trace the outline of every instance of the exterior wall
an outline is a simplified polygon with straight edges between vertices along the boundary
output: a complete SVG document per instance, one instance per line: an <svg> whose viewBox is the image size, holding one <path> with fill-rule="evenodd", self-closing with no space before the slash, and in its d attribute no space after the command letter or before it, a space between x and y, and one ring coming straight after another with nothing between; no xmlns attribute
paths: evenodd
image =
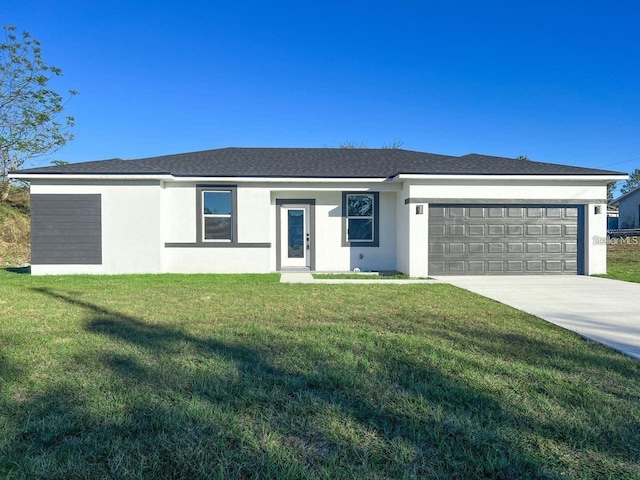
<svg viewBox="0 0 640 480"><path fill-rule="evenodd" d="M160 182L131 182L121 181L116 185L103 182L77 182L61 184L49 181L33 180L31 186L31 194L100 194L102 201L102 265L32 265L32 275L59 274L78 274L82 273L95 274L151 273L160 273L161 240L160 223Z"/></svg>
<svg viewBox="0 0 640 480"><path fill-rule="evenodd" d="M271 192L271 202L274 209L271 224L275 226L275 199L290 199L311 198L315 199L315 247L316 271L348 271L358 267L363 271L370 270L396 270L396 192L380 191L379 201L379 216L380 226L379 231L380 239L378 247L368 247L342 246L343 225L342 210L342 191L352 191L352 188L347 187L330 191L283 191L275 190ZM276 233L274 228L271 240L274 247L276 243ZM371 187L371 192L380 190ZM273 263L273 269L277 268Z"/></svg>
<svg viewBox="0 0 640 480"><path fill-rule="evenodd" d="M561 183L538 181L518 181L506 186L497 180L429 181L382 182L369 184L320 182L316 184L258 183L237 184L237 244L225 247L196 245L196 186L196 182L122 181L57 181L35 179L32 183L32 194L100 194L102 201L102 265L32 265L33 274L102 273L106 274L175 272L186 273L223 273L268 272L276 270L276 199L315 199L315 267L316 271L379 270L398 270L416 277L428 277L428 208L430 202L533 202L584 205L584 266L586 274L604 273L606 269L606 243L598 239L606 237L606 186L587 182ZM379 191L379 247L343 246L342 191ZM595 214L595 206L600 206L600 214ZM416 210L422 205L422 215Z"/></svg>
<svg viewBox="0 0 640 480"><path fill-rule="evenodd" d="M410 236L409 217L411 205L405 204L405 200L409 198L409 183L404 183L402 192L398 193L396 201L396 256L397 262L396 269L401 272L409 274L410 270Z"/></svg>
<svg viewBox="0 0 640 480"><path fill-rule="evenodd" d="M163 272L168 273L268 273L274 270L270 267L270 248L195 248L165 248L163 252L162 264Z"/></svg>
<svg viewBox="0 0 640 480"><path fill-rule="evenodd" d="M619 202L619 228L640 228L640 214L639 210L640 206L640 189L637 189Z"/></svg>
<svg viewBox="0 0 640 480"><path fill-rule="evenodd" d="M163 222L162 227L162 271L178 273L265 273L275 270L274 250L276 242L271 240L272 230L270 197L268 189L247 185L237 185L237 218L232 219L237 223L238 228L236 241L241 244L254 243L266 244L271 243L271 247L251 247L231 246L222 242L213 247L192 246L186 247L167 247L164 243L188 243L192 244L196 242L196 222L201 220L196 217L196 183L167 182L162 193Z"/></svg>
<svg viewBox="0 0 640 480"><path fill-rule="evenodd" d="M585 242L584 249L584 266L586 275L603 274L607 274L607 246L606 242L607 234L607 226L606 203L598 204L585 205L584 210L585 233L584 238Z"/></svg>
<svg viewBox="0 0 640 480"><path fill-rule="evenodd" d="M606 214L606 184L581 182L569 183L557 183L537 181L518 181L506 186L495 180L467 182L434 182L430 183L413 181L408 188L408 198L417 203L410 203L415 211L415 205L423 204L426 211L430 202L444 203L481 202L492 201L497 203L501 201L508 202L538 203L583 205L585 210L584 221L584 273L588 275L606 273L606 240L603 244L600 238L606 238L607 219ZM409 233L409 274L413 276L427 276L429 272L422 273L423 266L428 262L428 217L412 214L410 210ZM600 207L599 214L594 213L596 205Z"/></svg>

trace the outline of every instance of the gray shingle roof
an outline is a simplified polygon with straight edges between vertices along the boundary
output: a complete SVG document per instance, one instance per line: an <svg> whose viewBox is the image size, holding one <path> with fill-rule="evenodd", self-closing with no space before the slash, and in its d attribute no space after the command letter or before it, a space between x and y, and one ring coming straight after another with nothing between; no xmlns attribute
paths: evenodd
<svg viewBox="0 0 640 480"><path fill-rule="evenodd" d="M470 154L459 157L396 149L286 148L224 148L197 152L177 154L131 160L116 159L77 163L21 170L21 174L137 174L170 174L174 176L257 177L365 178L386 178L401 174L533 175L622 175L618 172L474 154Z"/></svg>

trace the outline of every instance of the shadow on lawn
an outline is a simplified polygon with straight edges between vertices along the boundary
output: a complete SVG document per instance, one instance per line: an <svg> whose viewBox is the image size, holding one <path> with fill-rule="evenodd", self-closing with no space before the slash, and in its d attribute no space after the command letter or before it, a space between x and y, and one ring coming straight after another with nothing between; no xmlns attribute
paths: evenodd
<svg viewBox="0 0 640 480"><path fill-rule="evenodd" d="M81 460L94 464L94 475L116 476L130 470L142 476L300 478L312 476L494 478L550 478L566 467L550 453L543 457L534 442L552 441L559 445L557 451L602 450L602 445L588 435L586 446L574 447L571 438L556 435L574 427L560 424L552 426L511 406L503 407L496 395L480 390L451 372L482 368L459 355L457 369L447 370L410 355L386 354L384 345L360 353L367 362L377 362L378 378L370 378L309 343L300 346L291 337L274 335L271 330L258 331L260 348L244 337L195 336L177 328L150 323L44 288L35 288L40 293L87 310L87 331L115 341L111 348L77 360L78 364L96 362L113 374L115 384L100 394L122 406L127 413L99 419L91 413L83 394L70 388L35 400L38 414L43 416L42 401L59 416L71 415L74 421L58 422L37 437L51 439L34 444L42 449L55 444L58 461L71 452L82 452L86 445L101 445ZM281 367L283 358L296 349L302 349L304 365L296 369ZM616 457L621 446L603 449ZM450 350L437 353L451 357ZM488 347L479 335L478 344Z"/></svg>
<svg viewBox="0 0 640 480"><path fill-rule="evenodd" d="M25 266L23 267L1 267L0 269L4 270L9 273L20 274L30 274L31 272L31 266Z"/></svg>

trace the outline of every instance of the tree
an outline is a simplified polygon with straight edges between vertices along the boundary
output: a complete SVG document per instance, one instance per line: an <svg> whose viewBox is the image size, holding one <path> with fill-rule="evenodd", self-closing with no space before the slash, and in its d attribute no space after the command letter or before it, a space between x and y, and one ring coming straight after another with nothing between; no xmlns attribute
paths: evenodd
<svg viewBox="0 0 640 480"><path fill-rule="evenodd" d="M629 177L621 188L621 194L625 194L631 191L640 186L640 169L636 169L631 173L630 172Z"/></svg>
<svg viewBox="0 0 640 480"><path fill-rule="evenodd" d="M528 155L520 155L515 159L519 160L532 161L526 156Z"/></svg>
<svg viewBox="0 0 640 480"><path fill-rule="evenodd" d="M362 142L358 143L354 141L346 141L339 144L337 148L346 149L368 149L369 147ZM392 143L383 145L379 148L384 149L400 149L403 144L403 140L394 139Z"/></svg>
<svg viewBox="0 0 640 480"><path fill-rule="evenodd" d="M40 42L32 37L28 32L23 32L19 39L15 32L15 26L4 26L5 42L0 44L0 200L6 199L11 185L8 176L8 171L20 168L27 160L54 152L73 139L70 129L75 124L72 116L61 117L67 101L78 92L70 90L67 100L47 86L51 80L62 75L62 70L56 67L47 65L42 58Z"/></svg>
<svg viewBox="0 0 640 480"><path fill-rule="evenodd" d="M611 182L607 184L607 201L609 202L613 200L614 196L615 189L617 182Z"/></svg>

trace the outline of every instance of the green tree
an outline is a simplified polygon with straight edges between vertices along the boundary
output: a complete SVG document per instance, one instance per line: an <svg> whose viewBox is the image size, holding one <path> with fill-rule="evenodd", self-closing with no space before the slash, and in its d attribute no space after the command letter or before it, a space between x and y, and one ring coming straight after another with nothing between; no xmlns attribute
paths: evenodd
<svg viewBox="0 0 640 480"><path fill-rule="evenodd" d="M515 159L521 160L532 161L526 156L528 155L520 155Z"/></svg>
<svg viewBox="0 0 640 480"><path fill-rule="evenodd" d="M346 141L339 144L337 148L346 149L365 149L370 148L362 142L358 143L354 141ZM402 140L394 139L390 144L386 144L379 147L382 149L400 149L404 143Z"/></svg>
<svg viewBox="0 0 640 480"><path fill-rule="evenodd" d="M607 184L607 200L608 202L612 201L614 197L614 193L617 182L611 182Z"/></svg>
<svg viewBox="0 0 640 480"><path fill-rule="evenodd" d="M636 169L628 175L629 177L621 188L621 194L625 194L631 191L640 186L640 169Z"/></svg>
<svg viewBox="0 0 640 480"><path fill-rule="evenodd" d="M75 124L72 116L61 117L68 98L78 93L70 89L67 100L48 86L52 78L62 76L62 69L46 64L42 57L40 42L32 37L27 31L17 37L14 26L4 26L4 42L0 44L0 200L6 199L11 185L8 176L8 171L20 168L27 160L54 152L73 139L70 129Z"/></svg>

